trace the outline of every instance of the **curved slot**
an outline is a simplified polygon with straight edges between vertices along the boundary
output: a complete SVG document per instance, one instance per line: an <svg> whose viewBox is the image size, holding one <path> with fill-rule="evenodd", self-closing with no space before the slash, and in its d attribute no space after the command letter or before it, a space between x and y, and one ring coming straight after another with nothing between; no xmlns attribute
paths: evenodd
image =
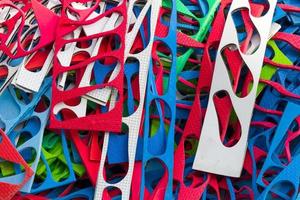
<svg viewBox="0 0 300 200"><path fill-rule="evenodd" d="M231 147L238 143L241 136L241 125L239 120L234 109L229 95L227 91L223 90L214 94L213 99L214 104L218 118L220 139L222 141L223 145L227 147Z"/></svg>

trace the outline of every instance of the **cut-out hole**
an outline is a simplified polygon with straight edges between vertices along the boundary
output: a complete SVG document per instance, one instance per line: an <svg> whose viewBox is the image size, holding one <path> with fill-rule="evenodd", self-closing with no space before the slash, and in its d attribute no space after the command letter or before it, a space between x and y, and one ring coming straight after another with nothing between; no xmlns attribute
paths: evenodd
<svg viewBox="0 0 300 200"><path fill-rule="evenodd" d="M129 163L127 162L122 163L110 164L108 162L108 155L106 155L104 168L103 172L103 176L105 181L111 184L115 184L123 180L126 176L128 171L129 165ZM127 150L125 159L128 160L128 150ZM126 125L127 129L128 129L127 125L124 124L121 126L125 127Z"/></svg>
<svg viewBox="0 0 300 200"><path fill-rule="evenodd" d="M142 25L139 27L137 27L136 28L135 23L130 24L129 31L130 33L132 30L134 26L137 30L138 28L138 32L136 36L130 51L131 54L137 54L143 51L148 45L150 41L151 36L149 28L153 25L149 24L151 23L150 18L151 20L151 7L148 9L145 16L142 21ZM141 6L144 6L144 4L140 4L139 1L136 1L133 6L133 12L135 15L135 16L137 19L141 17L140 15L139 17L141 10L142 12ZM145 33L149 33L150 34L145 34Z"/></svg>
<svg viewBox="0 0 300 200"><path fill-rule="evenodd" d="M36 154L37 156L35 149L32 147L25 147L27 148L23 149L19 152L25 161L29 164L33 163L36 159Z"/></svg>
<svg viewBox="0 0 300 200"><path fill-rule="evenodd" d="M122 45L120 36L116 34L112 34L108 35L102 38L101 43L99 54L104 53L106 53L110 51L115 51L121 48L121 44Z"/></svg>
<svg viewBox="0 0 300 200"><path fill-rule="evenodd" d="M261 17L265 15L269 10L270 4L269 6L269 1L267 0L262 0L258 1L254 0L249 0L249 2L251 9L251 15L253 15L255 17ZM258 13L254 11L259 9L263 9L263 11ZM264 8L259 8L259 7L263 7Z"/></svg>
<svg viewBox="0 0 300 200"><path fill-rule="evenodd" d="M45 64L49 64L50 66L50 63L46 63L46 61L49 56L49 54L51 50L50 48L41 48L32 55L30 56L25 57L25 68L29 71L33 72L37 72L41 71L43 67Z"/></svg>
<svg viewBox="0 0 300 200"><path fill-rule="evenodd" d="M36 106L34 111L40 113L44 112L48 109L50 105L50 101L48 97L46 95L42 95L42 96L37 105L38 106Z"/></svg>
<svg viewBox="0 0 300 200"><path fill-rule="evenodd" d="M156 199L164 199L165 188L167 187L168 172L167 168L164 163L160 160L155 158L155 159L148 160L145 166L145 189L147 189L153 196L153 194L156 196L158 195L153 193L156 192L161 195L163 195ZM158 184L161 187L157 188ZM157 191L161 189L164 191ZM165 182L164 186L162 183L164 183ZM152 170L155 169L157 170Z"/></svg>
<svg viewBox="0 0 300 200"><path fill-rule="evenodd" d="M20 146L32 138L32 134L28 131L24 131L20 133L19 136L16 147L19 147Z"/></svg>
<svg viewBox="0 0 300 200"><path fill-rule="evenodd" d="M70 119L74 119L80 117L85 117L91 115L99 114L103 114L109 112L114 109L114 108L118 103L120 100L120 98L118 90L112 87L110 87L111 91L111 93L116 95L110 95L105 105L103 104L99 104L94 102L89 99L86 99L82 97L76 97L68 100L64 102L57 103L54 107L54 113L57 120L60 121ZM112 101L115 100L117 104L113 104L115 105L109 108L111 100ZM76 112L77 113L85 114L85 116L77 116ZM68 108L63 105L60 104L63 103L71 107L69 108ZM86 109L85 113L81 110Z"/></svg>
<svg viewBox="0 0 300 200"><path fill-rule="evenodd" d="M8 68L6 66L2 65L1 67L0 65L0 87L4 86L6 80L8 75Z"/></svg>
<svg viewBox="0 0 300 200"><path fill-rule="evenodd" d="M164 153L167 147L167 138L169 130L169 125L165 122L170 121L171 121L170 117L171 113L171 111L167 103L162 100L158 99L156 99L151 101L149 111L150 122L149 126L148 139L148 151L152 153L154 155L160 155ZM153 144L157 144L155 148L153 148Z"/></svg>
<svg viewBox="0 0 300 200"><path fill-rule="evenodd" d="M2 5L1 4L0 8L3 13L0 13L4 16L1 16L0 21L0 23L4 23L4 22L9 20L13 18L13 17L19 13L19 12L20 11L15 8L8 5L3 4L5 5L4 6ZM3 12L6 11L8 12Z"/></svg>
<svg viewBox="0 0 300 200"><path fill-rule="evenodd" d="M3 24L0 24L0 34L6 34L8 30L7 26Z"/></svg>
<svg viewBox="0 0 300 200"><path fill-rule="evenodd" d="M236 47L237 46L233 44L225 47L221 50L221 54L229 76L232 88L235 93L238 97L244 97L248 95L251 91L253 86L253 76L250 70L246 64L243 60L239 52ZM247 79L243 77L248 76Z"/></svg>
<svg viewBox="0 0 300 200"><path fill-rule="evenodd" d="M155 75L156 90L159 95L163 95L167 93L169 88L170 74L172 67L173 61L173 57L172 52L168 45L162 42L155 41L153 44L153 48L157 51L153 51L152 60L153 67L152 69L154 77Z"/></svg>
<svg viewBox="0 0 300 200"><path fill-rule="evenodd" d="M238 38L240 51L244 53L245 54L253 54L257 50L260 45L261 39L259 34L256 28L252 22L249 15L249 10L247 9L237 9L232 12L232 18L234 22Z"/></svg>
<svg viewBox="0 0 300 200"><path fill-rule="evenodd" d="M139 106L140 96L139 67L139 61L135 59L127 59L126 63L125 64L125 71L124 88L124 96L126 97L123 108L123 117L126 117L131 115L136 111Z"/></svg>
<svg viewBox="0 0 300 200"><path fill-rule="evenodd" d="M122 197L122 191L118 188L113 186L109 186L105 188L103 192L102 200L106 200L111 199L109 200L117 199L121 199Z"/></svg>
<svg viewBox="0 0 300 200"><path fill-rule="evenodd" d="M106 57L101 59L95 62L92 72L90 80L90 85L92 86L97 84L101 84L108 83L114 80L118 75L120 71L121 67L121 65L118 59L114 57L110 57L108 56Z"/></svg>
<svg viewBox="0 0 300 200"><path fill-rule="evenodd" d="M263 174L263 180L261 180L265 183L263 184L269 185L278 175L279 174L281 173L282 169L277 167L269 167Z"/></svg>
<svg viewBox="0 0 300 200"><path fill-rule="evenodd" d="M36 47L39 43L41 37L39 36L35 37L37 32L39 32L39 28L37 25L32 28L30 28L25 34L23 38L22 36L22 43L21 41L22 46L26 51L30 51Z"/></svg>
<svg viewBox="0 0 300 200"><path fill-rule="evenodd" d="M268 192L266 199L284 200L288 199L292 199L293 196L296 191L294 184L288 181L282 180L284 181L280 181L273 185L271 189Z"/></svg>
<svg viewBox="0 0 300 200"><path fill-rule="evenodd" d="M231 99L227 91L223 90L214 94L213 99L214 104L216 109L217 117L218 115L219 128L220 138L225 147L231 147L237 144L241 136L241 125L232 104Z"/></svg>
<svg viewBox="0 0 300 200"><path fill-rule="evenodd" d="M26 105L30 104L31 103L33 98L33 94L31 93L24 92L24 91L18 88L14 87L14 91L17 98L21 104Z"/></svg>
<svg viewBox="0 0 300 200"><path fill-rule="evenodd" d="M169 32L170 27L174 26L174 24L171 24L172 6L173 8L172 1L170 0L166 0L162 3L169 5L170 8L165 7L161 8L157 22L157 24L160 24L164 26L167 30L164 32L157 28L156 31L159 31L156 34L156 35L159 34L161 38L162 37L167 37L167 36Z"/></svg>

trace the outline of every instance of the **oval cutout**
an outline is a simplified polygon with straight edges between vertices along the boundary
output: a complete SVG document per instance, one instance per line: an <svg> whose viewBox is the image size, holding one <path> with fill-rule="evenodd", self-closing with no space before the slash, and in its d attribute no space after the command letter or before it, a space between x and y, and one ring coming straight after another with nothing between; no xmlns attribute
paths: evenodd
<svg viewBox="0 0 300 200"><path fill-rule="evenodd" d="M213 100L218 118L219 128L220 140L222 141L223 145L227 147L231 147L235 145L239 142L241 135L241 125L232 104L231 99L227 91L223 90L220 91L214 94L213 99Z"/></svg>

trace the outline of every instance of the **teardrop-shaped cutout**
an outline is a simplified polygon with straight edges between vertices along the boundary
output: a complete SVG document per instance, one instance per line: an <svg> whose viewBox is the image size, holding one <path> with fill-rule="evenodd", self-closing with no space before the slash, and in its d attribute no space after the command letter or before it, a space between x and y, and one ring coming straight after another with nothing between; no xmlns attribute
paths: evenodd
<svg viewBox="0 0 300 200"><path fill-rule="evenodd" d="M232 88L235 93L238 97L244 97L248 95L251 91L253 86L253 76L250 70L246 64L243 60L238 50L237 49L236 45L232 44L226 46L221 50L221 54L228 73L230 80Z"/></svg>
<svg viewBox="0 0 300 200"><path fill-rule="evenodd" d="M220 91L214 94L213 99L213 100L218 118L219 126L219 130L220 138L224 146L229 147L231 147L238 143L239 140L241 136L241 125L232 104L231 99L227 91L223 90Z"/></svg>
<svg viewBox="0 0 300 200"><path fill-rule="evenodd" d="M245 9L241 9L235 10L231 13L235 26L238 38L239 43L239 47L242 53L251 55L251 54L255 53L258 48L260 45L261 39L259 34L256 28L250 18L249 14L249 10L244 8Z"/></svg>
<svg viewBox="0 0 300 200"><path fill-rule="evenodd" d="M107 113L114 109L114 107L119 103L120 99L119 93L117 89L112 87L109 87L114 95L110 95L108 101L104 104L100 104L90 100L82 97L76 97L68 100L64 102L60 102L55 105L54 106L54 111L53 111L57 120L60 121L66 119L72 119L80 117L85 117L90 115L101 114ZM83 114L82 109L85 109L85 116L77 116L76 112L77 113L79 114L79 113ZM110 102L113 101L117 101L114 105L110 107ZM69 108L64 105L71 106ZM62 103L66 105L60 104Z"/></svg>

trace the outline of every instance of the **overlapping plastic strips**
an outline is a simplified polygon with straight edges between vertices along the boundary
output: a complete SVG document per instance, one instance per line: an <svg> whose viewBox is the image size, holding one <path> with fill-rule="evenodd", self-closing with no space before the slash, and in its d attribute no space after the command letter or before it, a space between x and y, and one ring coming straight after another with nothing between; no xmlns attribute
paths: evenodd
<svg viewBox="0 0 300 200"><path fill-rule="evenodd" d="M133 199L177 199L181 200L220 199L299 199L300 172L300 2L295 0L69 0L0 0L0 199L31 200L66 199ZM239 162L232 162L234 154L225 154L217 149L220 155L212 158L209 150L216 150L206 142L213 133L226 149L233 149L242 142L245 148L239 148ZM205 170L206 160L214 160L222 155L219 163ZM218 64L221 57L224 65L222 70ZM243 115L252 117L250 125ZM230 23L234 25L230 32L226 26ZM210 119L211 113L216 113L212 124ZM250 105L238 103L245 100Z"/></svg>

